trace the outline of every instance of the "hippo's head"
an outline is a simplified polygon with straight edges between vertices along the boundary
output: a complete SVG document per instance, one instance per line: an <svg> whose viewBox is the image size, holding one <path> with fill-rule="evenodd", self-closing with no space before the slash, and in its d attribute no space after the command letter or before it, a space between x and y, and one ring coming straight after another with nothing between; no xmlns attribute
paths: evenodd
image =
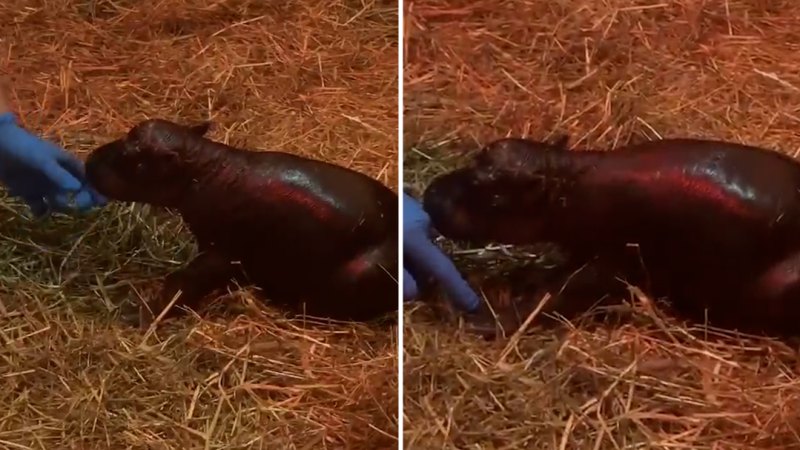
<svg viewBox="0 0 800 450"><path fill-rule="evenodd" d="M475 170L476 175L486 182L499 178L522 178L528 176L537 176L545 173L553 166L561 165L568 141L568 136L561 136L551 143L518 138L505 138L491 142L481 149L474 157L470 166Z"/></svg>
<svg viewBox="0 0 800 450"><path fill-rule="evenodd" d="M567 138L563 138L553 144L549 144L521 139L504 139L490 143L477 154L469 165L437 177L428 186L424 194L423 204L435 228L446 237L479 245L484 245L491 242L510 244L525 244L537 241L541 236L543 221L552 202L554 191L547 185L552 182L548 175L548 168L562 159Z"/></svg>
<svg viewBox="0 0 800 450"><path fill-rule="evenodd" d="M150 119L142 122L133 127L126 136L101 146L94 150L87 159L86 164L87 177L92 186L105 196L118 201L142 202L160 206L171 206L175 198L191 182L190 175L186 173L184 161L190 156L186 154L209 129L212 123L206 122L193 126L185 126L161 119Z"/></svg>

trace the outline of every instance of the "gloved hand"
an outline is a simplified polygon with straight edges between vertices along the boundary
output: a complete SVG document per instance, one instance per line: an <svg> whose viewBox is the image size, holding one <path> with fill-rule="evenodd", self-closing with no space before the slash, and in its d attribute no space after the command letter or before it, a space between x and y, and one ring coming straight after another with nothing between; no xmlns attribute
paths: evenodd
<svg viewBox="0 0 800 450"><path fill-rule="evenodd" d="M54 211L63 212L84 211L105 205L107 200L88 185L85 178L83 162L77 158L54 144L41 139L18 127L13 112L0 113L0 183L7 187L10 195L22 199L30 208L34 216L40 217ZM70 200L74 202L71 207Z"/></svg>
<svg viewBox="0 0 800 450"><path fill-rule="evenodd" d="M443 288L449 297L458 307L466 312L474 312L481 306L481 300L461 276L452 262L432 241L432 230L430 218L417 200L403 192L403 244L404 258L425 274L433 277ZM404 300L409 301L418 295L417 281L412 276L404 267Z"/></svg>

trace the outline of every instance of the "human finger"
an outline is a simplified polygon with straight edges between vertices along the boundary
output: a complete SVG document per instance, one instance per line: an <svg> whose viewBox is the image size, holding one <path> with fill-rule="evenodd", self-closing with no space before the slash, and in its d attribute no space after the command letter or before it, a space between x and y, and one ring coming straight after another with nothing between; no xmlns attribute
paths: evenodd
<svg viewBox="0 0 800 450"><path fill-rule="evenodd" d="M45 159L39 167L40 172L60 189L66 191L76 192L82 188L82 182L71 173L60 165L56 160L50 159Z"/></svg>
<svg viewBox="0 0 800 450"><path fill-rule="evenodd" d="M404 268L403 271L403 295L404 301L410 301L414 299L418 296L419 292L418 286L415 280L411 274Z"/></svg>
<svg viewBox="0 0 800 450"><path fill-rule="evenodd" d="M443 253L439 247L434 244L423 234L415 233L404 236L404 256L412 260L423 271L431 275L440 283L450 299L463 309L467 311L475 311L480 305L480 300L478 296L461 276L457 269L448 256Z"/></svg>

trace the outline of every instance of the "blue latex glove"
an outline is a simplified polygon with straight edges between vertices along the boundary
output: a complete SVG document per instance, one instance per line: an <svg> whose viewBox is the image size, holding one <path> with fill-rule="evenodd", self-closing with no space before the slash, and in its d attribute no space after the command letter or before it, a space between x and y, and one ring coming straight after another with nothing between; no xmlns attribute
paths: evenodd
<svg viewBox="0 0 800 450"><path fill-rule="evenodd" d="M418 201L404 192L403 197L403 235L404 259L408 259L420 270L433 277L441 286L458 308L468 312L472 312L478 309L481 303L480 299L461 276L452 262L431 239L431 220ZM409 301L418 295L417 281L412 277L408 270L404 269L404 300Z"/></svg>
<svg viewBox="0 0 800 450"><path fill-rule="evenodd" d="M76 210L80 212L105 205L107 200L89 186L85 178L83 162L77 158L54 144L38 138L18 126L14 114L7 112L0 115L0 183L7 187L10 195L21 199L29 206L34 216L41 217L53 211L67 213ZM71 206L70 199L74 202Z"/></svg>

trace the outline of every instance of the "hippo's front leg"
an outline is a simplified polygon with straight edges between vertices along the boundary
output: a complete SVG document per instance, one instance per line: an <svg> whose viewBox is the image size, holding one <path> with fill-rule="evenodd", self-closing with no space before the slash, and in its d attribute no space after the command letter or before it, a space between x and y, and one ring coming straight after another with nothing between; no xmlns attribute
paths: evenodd
<svg viewBox="0 0 800 450"><path fill-rule="evenodd" d="M506 274L498 284L506 287L504 295L492 296L491 311L485 302L478 311L463 315L466 329L487 339L496 339L501 328L506 335L514 333L535 310L539 309L534 325L556 325L560 323L559 317L569 320L577 319L597 306L608 306L622 301L627 293L627 286L617 278L618 271L615 266L607 264L602 260L595 260L580 265L573 263L554 269L544 269L536 267L521 267Z"/></svg>
<svg viewBox="0 0 800 450"><path fill-rule="evenodd" d="M180 291L179 296L168 312L164 317L175 317L182 313L180 306L188 307L194 309L204 297L216 290L223 288L230 284L239 272L239 265L234 263L212 251L207 251L199 255L185 267L170 274L166 278L160 293L155 299L140 307L139 324L142 328L148 328L152 323L172 301Z"/></svg>

